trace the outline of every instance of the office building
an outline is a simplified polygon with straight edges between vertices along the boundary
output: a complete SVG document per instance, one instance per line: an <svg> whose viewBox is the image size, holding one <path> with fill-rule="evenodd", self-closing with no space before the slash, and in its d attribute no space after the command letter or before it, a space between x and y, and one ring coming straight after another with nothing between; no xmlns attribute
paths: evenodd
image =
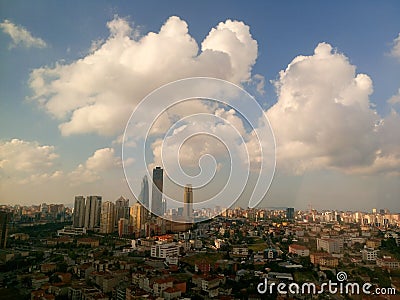
<svg viewBox="0 0 400 300"><path fill-rule="evenodd" d="M163 169L160 167L156 167L153 171L153 175L152 194L152 199L151 212L156 215L158 216L162 216L163 214L163 206L162 202L163 194Z"/></svg>
<svg viewBox="0 0 400 300"><path fill-rule="evenodd" d="M286 211L286 218L289 220L293 220L295 215L294 214L294 208L287 208Z"/></svg>
<svg viewBox="0 0 400 300"><path fill-rule="evenodd" d="M100 232L103 233L110 233L114 232L115 224L115 204L109 201L105 201L101 206L101 213L100 228Z"/></svg>
<svg viewBox="0 0 400 300"><path fill-rule="evenodd" d="M144 229L146 210L142 204L138 202L137 202L130 208L130 212L129 225L131 229L131 232L136 234L137 236L141 236L144 230Z"/></svg>
<svg viewBox="0 0 400 300"><path fill-rule="evenodd" d="M7 239L8 231L8 224L10 221L10 215L8 212L0 211L0 249L2 249L6 248Z"/></svg>
<svg viewBox="0 0 400 300"><path fill-rule="evenodd" d="M143 178L141 186L141 190L139 198L139 201L147 208L149 208L150 203L149 202L149 188L147 176L145 175Z"/></svg>
<svg viewBox="0 0 400 300"><path fill-rule="evenodd" d="M118 223L120 219L129 219L129 199L126 199L122 196L116 200L115 205L115 225L118 226Z"/></svg>
<svg viewBox="0 0 400 300"><path fill-rule="evenodd" d="M183 216L185 221L189 222L193 222L193 195L192 186L189 184L185 187L184 192L184 199Z"/></svg>
<svg viewBox="0 0 400 300"><path fill-rule="evenodd" d="M84 227L90 230L94 230L92 229L97 228L101 225L100 224L101 209L102 197L100 196L88 196L86 199L85 216Z"/></svg>
<svg viewBox="0 0 400 300"><path fill-rule="evenodd" d="M85 213L85 198L82 196L77 196L76 195L74 204L73 223L73 227L77 228L81 228L84 227Z"/></svg>

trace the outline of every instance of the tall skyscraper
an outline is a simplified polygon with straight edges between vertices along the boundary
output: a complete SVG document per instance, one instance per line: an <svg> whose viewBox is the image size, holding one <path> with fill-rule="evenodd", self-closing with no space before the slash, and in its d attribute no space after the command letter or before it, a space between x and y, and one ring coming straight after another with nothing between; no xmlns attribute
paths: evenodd
<svg viewBox="0 0 400 300"><path fill-rule="evenodd" d="M137 202L130 209L130 216L129 220L131 231L141 235L142 232L144 228L145 220L145 216L146 210L141 203Z"/></svg>
<svg viewBox="0 0 400 300"><path fill-rule="evenodd" d="M122 218L127 219L129 218L129 199L125 199L125 198L121 196L120 198L116 200L115 205L115 209L116 213L115 218L115 223L116 227L118 225L118 221Z"/></svg>
<svg viewBox="0 0 400 300"><path fill-rule="evenodd" d="M151 209L152 213L157 215L159 216L163 215L162 194L163 196L163 169L160 167L156 167L153 171L153 175L152 196L152 202Z"/></svg>
<svg viewBox="0 0 400 300"><path fill-rule="evenodd" d="M141 190L139 198L140 202L147 208L149 208L150 203L149 202L149 188L147 176L146 174L143 178L141 186Z"/></svg>
<svg viewBox="0 0 400 300"><path fill-rule="evenodd" d="M290 207L286 209L286 218L289 220L293 220L294 218L294 208L290 208Z"/></svg>
<svg viewBox="0 0 400 300"><path fill-rule="evenodd" d="M191 184L187 184L184 190L184 199L183 216L186 222L191 222L193 221L193 195L192 186Z"/></svg>
<svg viewBox="0 0 400 300"><path fill-rule="evenodd" d="M85 214L85 198L82 196L75 196L74 208L73 221L73 226L77 228L81 228L84 226Z"/></svg>
<svg viewBox="0 0 400 300"><path fill-rule="evenodd" d="M6 248L7 237L8 233L8 224L10 220L10 215L9 213L4 211L0 211L0 249L2 249Z"/></svg>
<svg viewBox="0 0 400 300"><path fill-rule="evenodd" d="M95 227L99 227L100 225L101 208L102 198L101 196L89 196L86 198L85 217L85 223L84 221L85 226L84 227L90 230L94 229Z"/></svg>
<svg viewBox="0 0 400 300"><path fill-rule="evenodd" d="M114 232L115 224L115 204L109 201L105 201L101 206L101 211L100 232L103 233L110 233Z"/></svg>

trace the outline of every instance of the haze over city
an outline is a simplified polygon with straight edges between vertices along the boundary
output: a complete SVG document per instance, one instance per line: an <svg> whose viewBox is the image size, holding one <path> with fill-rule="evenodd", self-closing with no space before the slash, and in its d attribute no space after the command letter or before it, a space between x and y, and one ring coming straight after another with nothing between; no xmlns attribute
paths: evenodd
<svg viewBox="0 0 400 300"><path fill-rule="evenodd" d="M131 113L144 97L161 86L176 80L196 76L217 78L231 82L247 90L259 104L268 118L275 137L276 170L271 186L259 207L287 207L306 208L311 204L315 209L370 210L377 207L399 212L400 138L400 20L400 5L395 1L386 1L378 6L371 1L323 3L312 1L290 4L277 2L241 4L226 1L184 4L180 2L110 3L105 1L60 3L48 1L27 2L17 1L0 1L0 129L0 204L73 203L75 195L101 195L104 200L114 201L121 195L133 201L135 197L128 187L122 165L136 167L137 159L122 156L123 133ZM178 119L192 114L207 113L232 123L244 139L250 154L258 153L251 134L263 128L248 128L239 113L229 108L198 100L172 108L154 124L147 149L150 156L149 169L161 164L160 129L166 130ZM197 137L180 150L179 160L184 170L194 176L198 170L200 156L213 154L223 178L211 186L206 195L218 192L228 169L226 148L205 138ZM183 201L183 187L177 188L165 178L164 192ZM185 126L181 125L169 136L171 149L175 149L174 138ZM207 126L222 136L229 136L217 123ZM144 173L138 173L131 185L140 187ZM248 190L237 204L247 208ZM204 124L191 125L191 131L204 131ZM194 190L194 202L203 196Z"/></svg>

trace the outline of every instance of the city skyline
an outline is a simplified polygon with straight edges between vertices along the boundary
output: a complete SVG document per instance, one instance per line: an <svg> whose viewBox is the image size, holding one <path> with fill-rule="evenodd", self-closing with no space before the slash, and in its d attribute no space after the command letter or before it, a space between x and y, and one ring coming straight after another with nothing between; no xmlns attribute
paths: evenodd
<svg viewBox="0 0 400 300"><path fill-rule="evenodd" d="M348 210L382 208L398 212L400 164L400 93L400 37L399 4L394 0L378 5L370 0L354 5L341 1L334 3L255 3L247 5L222 1L209 9L209 4L158 3L156 12L153 2L134 5L126 3L110 4L106 2L55 5L49 0L24 4L25 10L20 8L22 2L0 2L0 80L0 204L27 205L54 202L73 205L75 195L102 195L102 201L113 201L122 194L129 199L139 198L150 206L150 195L138 193L152 185L151 172L156 165L164 169L163 192L183 205L182 185L177 186L171 178L173 174L162 161L179 152L182 169L194 177L204 165L198 164L206 154L213 154L217 177L208 190L197 190L193 205L215 195L223 186L229 170L226 148L214 140L197 136L180 148L176 137L185 130L202 132L207 127L213 129L216 136L225 136L237 142L220 124L182 124L174 122L189 115L207 113L235 125L251 155L257 152L252 136L263 128L250 128L237 111L203 101L194 101L170 110L153 124L146 149L148 173L139 170L133 178L125 178L123 166L135 167L139 161L134 157L121 157L124 128L134 108L149 93L167 83L187 77L202 76L223 79L242 87L254 97L271 123L276 143L276 171L270 189L259 207L291 207L307 209L310 204L317 209L337 209ZM249 186L234 205L246 207L251 191L254 168L250 170ZM170 143L164 158L161 150L163 135L167 129L172 129L165 138ZM129 147L138 147L141 141L132 141ZM93 211L100 207L93 201ZM164 211L163 201L157 210Z"/></svg>

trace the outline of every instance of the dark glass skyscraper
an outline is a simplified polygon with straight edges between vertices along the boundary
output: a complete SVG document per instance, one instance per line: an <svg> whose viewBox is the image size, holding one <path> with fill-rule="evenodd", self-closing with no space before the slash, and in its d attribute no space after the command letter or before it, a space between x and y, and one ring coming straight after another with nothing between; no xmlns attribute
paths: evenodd
<svg viewBox="0 0 400 300"><path fill-rule="evenodd" d="M289 220L293 220L294 218L294 208L290 208L290 207L286 209L286 218Z"/></svg>
<svg viewBox="0 0 400 300"><path fill-rule="evenodd" d="M141 191L140 195L139 200L144 206L144 207L149 208L150 203L149 202L149 189L147 176L145 175L143 178L141 186Z"/></svg>
<svg viewBox="0 0 400 300"><path fill-rule="evenodd" d="M153 175L152 196L152 202L151 209L152 213L157 215L159 216L163 215L162 197L163 193L163 169L160 167L156 167L153 171Z"/></svg>

